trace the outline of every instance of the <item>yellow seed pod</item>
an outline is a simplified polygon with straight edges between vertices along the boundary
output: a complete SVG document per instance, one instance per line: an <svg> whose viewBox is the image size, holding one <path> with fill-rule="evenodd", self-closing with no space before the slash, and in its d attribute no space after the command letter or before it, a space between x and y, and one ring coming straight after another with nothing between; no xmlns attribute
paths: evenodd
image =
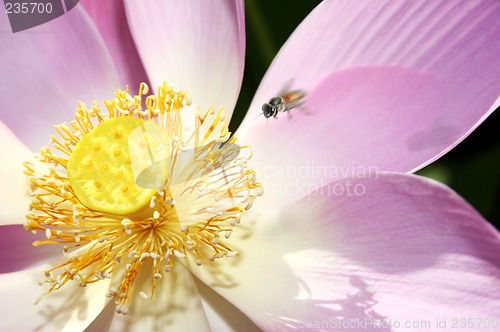
<svg viewBox="0 0 500 332"><path fill-rule="evenodd" d="M89 133L83 136L74 148L67 165L68 178L75 193L80 202L89 208L97 211L120 215L124 215L136 212L150 202L152 196L156 193L156 189L150 188L145 188L138 186L132 169L128 136L136 129L145 125L145 120L130 116L123 116L108 119L100 123Z"/></svg>

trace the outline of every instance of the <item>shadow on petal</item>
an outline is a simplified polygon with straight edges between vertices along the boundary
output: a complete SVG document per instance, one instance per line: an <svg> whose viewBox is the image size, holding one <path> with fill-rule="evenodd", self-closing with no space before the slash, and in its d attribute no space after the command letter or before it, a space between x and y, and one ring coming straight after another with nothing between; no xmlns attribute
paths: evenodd
<svg viewBox="0 0 500 332"><path fill-rule="evenodd" d="M254 225L247 217L243 224L249 224L253 230L252 236L238 240L240 255L232 260L223 259L214 263L233 282L225 287L207 270L194 267L192 271L204 282L237 307L262 329L275 331L305 328L315 329L338 328L333 325L356 320L376 322L379 328L390 330L389 320L403 322L435 320L436 315L474 315L495 317L500 302L491 298L499 292L500 260L497 254L500 246L500 235L460 197L444 186L417 176L380 173L378 177L358 179L344 179L321 188L316 192L280 210L269 211L257 217ZM455 298L461 298L459 306Z"/></svg>
<svg viewBox="0 0 500 332"><path fill-rule="evenodd" d="M171 272L163 274L162 278L158 279L153 297L151 298L153 278L153 263L146 261L135 281L132 295L127 315L106 313L102 314L94 325L98 327L110 324L109 331L129 332L134 331L163 331L167 330L206 331L210 330L197 289L193 281L193 277L186 268L179 263L175 264ZM146 299L142 297L141 292L150 297ZM113 285L118 288L118 284ZM107 322L111 318L111 323Z"/></svg>
<svg viewBox="0 0 500 332"><path fill-rule="evenodd" d="M224 329L229 331L257 331L260 329L250 319L235 306L198 279L195 279L196 286L201 296L204 309L209 321L211 329L214 331L220 331Z"/></svg>
<svg viewBox="0 0 500 332"><path fill-rule="evenodd" d="M84 330L95 318L101 311L107 301L104 295L110 283L105 280L95 284L88 285L84 288L80 287L76 281L68 281L61 290L54 291L43 297L37 305L32 304L35 299L48 289L47 285L38 286L38 282L43 279L43 271L49 269L50 265L43 265L17 272L0 274L0 291L2 298L0 305L0 310L5 313L2 318L2 330L9 331L21 330L26 331L67 331Z"/></svg>

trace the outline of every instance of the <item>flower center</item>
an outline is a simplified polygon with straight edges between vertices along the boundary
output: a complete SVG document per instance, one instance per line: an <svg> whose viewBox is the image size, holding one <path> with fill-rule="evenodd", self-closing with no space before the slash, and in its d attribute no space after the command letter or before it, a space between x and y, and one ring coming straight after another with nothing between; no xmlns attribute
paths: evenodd
<svg viewBox="0 0 500 332"><path fill-rule="evenodd" d="M263 194L261 184L255 180L255 172L247 167L247 160L252 157L249 146L239 146L235 137L228 132L222 109L201 111L189 102L185 92L174 90L165 83L159 88L156 95L148 95L148 86L142 82L137 95L131 96L127 90L117 90L115 98L104 102L108 114L102 113L95 101L90 109L80 102L73 122L54 126L60 138L52 136L51 141L52 148L42 148L33 161L25 163L25 173L30 179L32 200L25 228L33 233L43 231L47 240L35 241L34 245L58 244L63 246L64 262L46 271L44 281L50 288L42 296L59 289L68 282L77 282L82 287L106 278L111 279L111 286L106 296L114 298L118 313L126 314L133 294L133 285L141 270L148 269L151 283L151 289L141 291L140 295L147 299L153 297L157 282L174 267L176 261L183 259L194 259L197 265L239 254L228 245L230 236L245 210L251 208L254 198Z"/></svg>

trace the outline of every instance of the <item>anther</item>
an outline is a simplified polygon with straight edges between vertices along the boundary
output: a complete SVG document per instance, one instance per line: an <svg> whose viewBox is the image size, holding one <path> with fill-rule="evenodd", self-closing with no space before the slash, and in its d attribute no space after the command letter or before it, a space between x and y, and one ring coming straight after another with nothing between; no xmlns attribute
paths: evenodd
<svg viewBox="0 0 500 332"><path fill-rule="evenodd" d="M121 314L126 315L128 314L128 307L124 305L123 304L120 308L120 310Z"/></svg>
<svg viewBox="0 0 500 332"><path fill-rule="evenodd" d="M165 260L170 260L170 259L172 256L172 250L170 249L168 249L164 256Z"/></svg>
<svg viewBox="0 0 500 332"><path fill-rule="evenodd" d="M176 250L173 251L173 252L176 257L179 258L185 258L186 256L185 254L180 252Z"/></svg>
<svg viewBox="0 0 500 332"><path fill-rule="evenodd" d="M32 301L33 306L34 305L37 305L42 299L44 295L43 294L39 296Z"/></svg>
<svg viewBox="0 0 500 332"><path fill-rule="evenodd" d="M156 203L156 196L153 196L152 198L151 196L150 205L149 204L150 208L154 208L156 204L155 201Z"/></svg>

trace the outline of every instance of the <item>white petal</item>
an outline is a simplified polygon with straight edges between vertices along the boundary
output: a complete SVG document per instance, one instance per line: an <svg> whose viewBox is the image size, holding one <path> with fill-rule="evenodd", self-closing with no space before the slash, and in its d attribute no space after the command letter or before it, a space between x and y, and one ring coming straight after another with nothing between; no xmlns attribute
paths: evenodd
<svg viewBox="0 0 500 332"><path fill-rule="evenodd" d="M196 286L200 294L204 310L210 325L211 330L219 332L228 331L226 332L235 331L257 331L260 329L249 318L230 302L225 299L220 295L197 279L195 280Z"/></svg>
<svg viewBox="0 0 500 332"><path fill-rule="evenodd" d="M111 315L111 310L107 309L93 324L98 331L105 326L110 326L109 331L206 331L211 331L197 290L190 272L180 264L176 264L170 273L165 273L158 281L154 296L151 300L140 297L140 291L151 296L151 271L143 269L134 286L134 295L127 315L116 314Z"/></svg>
<svg viewBox="0 0 500 332"><path fill-rule="evenodd" d="M104 281L82 288L75 282L68 282L61 290L53 292L49 295L44 297L36 306L32 304L33 300L43 293L45 287L38 286L37 282L44 278L44 270L50 266L39 266L26 270L0 275L0 292L2 296L0 307L2 314L2 320L0 324L0 329L4 331L50 331L82 331L91 323L104 307L107 299L104 295L109 287L109 281Z"/></svg>

